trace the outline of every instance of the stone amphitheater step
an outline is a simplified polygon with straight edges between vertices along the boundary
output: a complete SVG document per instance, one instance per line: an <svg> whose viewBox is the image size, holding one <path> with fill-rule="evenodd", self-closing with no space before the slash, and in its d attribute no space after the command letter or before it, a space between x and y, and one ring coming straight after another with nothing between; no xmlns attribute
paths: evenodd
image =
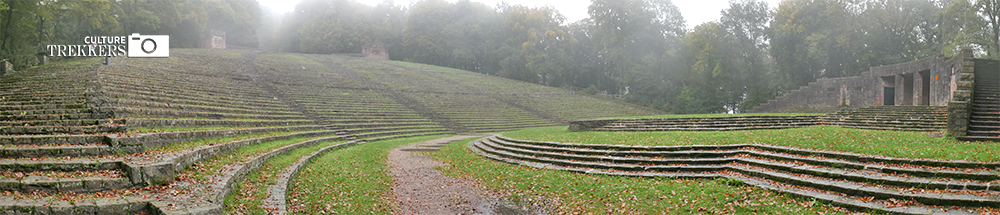
<svg viewBox="0 0 1000 215"><path fill-rule="evenodd" d="M401 130L383 131L377 132L355 133L353 134L356 138L365 139L369 141L375 141L370 138L379 137L385 137L408 136L435 135L438 134L449 134L454 133L450 130L445 128L440 128L436 129L425 129L405 130Z"/></svg>
<svg viewBox="0 0 1000 215"><path fill-rule="evenodd" d="M102 125L67 126L59 125L23 126L0 127L0 135L31 134L74 134L97 133L124 132L127 130L125 125L118 124L104 124Z"/></svg>
<svg viewBox="0 0 1000 215"><path fill-rule="evenodd" d="M88 114L94 112L89 108L77 108L75 109L34 109L34 110L0 111L0 116L19 115L26 115L49 114Z"/></svg>
<svg viewBox="0 0 1000 215"><path fill-rule="evenodd" d="M655 176L701 178L728 177L740 179L755 179L773 182L767 184L787 184L784 189L794 189L798 186L862 198L911 200L928 206L916 205L924 214L938 206L1000 207L1000 186L989 186L999 180L1000 163L982 163L959 161L914 160L868 156L855 154L806 150L793 148L761 145L695 146L655 147L611 145L589 145L519 140L498 136L494 136L471 142L469 148L476 153L493 159L543 168L558 169L589 173L654 177ZM898 213L897 209L871 201L853 203L820 198L835 204L843 204L861 211L873 210L883 212ZM806 197L817 197L814 193ZM762 184L747 183L758 186Z"/></svg>
<svg viewBox="0 0 1000 215"><path fill-rule="evenodd" d="M25 192L40 191L54 192L59 191L84 192L95 192L122 189L135 186L122 170L126 166L121 161L108 159L92 158L43 158L28 160L0 160L0 190Z"/></svg>
<svg viewBox="0 0 1000 215"><path fill-rule="evenodd" d="M0 127L17 126L82 126L86 126L106 124L123 124L125 120L115 119L73 119L69 120L39 120L17 121L0 121Z"/></svg>
<svg viewBox="0 0 1000 215"><path fill-rule="evenodd" d="M55 104L30 105L7 105L0 102L0 111L11 111L18 110L22 111L29 110L56 109L63 108L71 109L78 108L84 108L86 104L82 103Z"/></svg>
<svg viewBox="0 0 1000 215"><path fill-rule="evenodd" d="M167 100L182 101L186 100L197 101L211 101L216 103L229 104L260 104L281 105L272 100L264 99L270 97L255 98L226 97L222 98L214 96L195 96L188 94L170 94L159 92L150 92L135 90L116 89L112 87L106 87L105 92L110 95L119 95L123 98L158 98L161 100Z"/></svg>
<svg viewBox="0 0 1000 215"><path fill-rule="evenodd" d="M147 127L159 128L174 127L189 127L212 126L250 127L279 126L311 125L317 123L312 120L258 120L236 119L215 119L193 118L127 118L125 119L119 119L120 123L126 124L127 126L140 128Z"/></svg>
<svg viewBox="0 0 1000 215"><path fill-rule="evenodd" d="M46 114L24 115L0 115L0 121L28 120L61 120L82 119L86 119L91 118L91 113L72 113L70 114Z"/></svg>
<svg viewBox="0 0 1000 215"><path fill-rule="evenodd" d="M229 102L206 100L196 100L175 98L156 96L145 96L125 93L111 92L105 92L106 95L112 98L116 98L119 100L124 100L123 102L131 100L147 102L156 102L170 104L185 104L199 106L234 108L238 109L243 108L253 108L276 109L284 109L288 108L287 105L267 103L236 102ZM143 105L143 103L125 103L131 105Z"/></svg>
<svg viewBox="0 0 1000 215"><path fill-rule="evenodd" d="M306 118L300 115L257 114L248 114L228 113L210 112L188 111L164 108L142 108L126 107L121 109L123 109L133 116L167 118L174 117L199 118L221 119L224 118L249 119L281 120L301 120Z"/></svg>
<svg viewBox="0 0 1000 215"><path fill-rule="evenodd" d="M997 129L994 127L1000 127L1000 121L995 121L975 120L970 120L970 129L974 127L979 128Z"/></svg>

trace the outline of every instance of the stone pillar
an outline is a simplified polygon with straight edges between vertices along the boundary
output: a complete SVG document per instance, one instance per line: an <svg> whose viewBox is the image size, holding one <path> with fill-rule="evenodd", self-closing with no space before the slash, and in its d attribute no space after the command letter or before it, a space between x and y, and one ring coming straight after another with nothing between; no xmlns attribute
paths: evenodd
<svg viewBox="0 0 1000 215"><path fill-rule="evenodd" d="M11 63L9 63L8 59L4 59L0 60L0 75L3 75L10 72L13 72L13 67Z"/></svg>
<svg viewBox="0 0 1000 215"><path fill-rule="evenodd" d="M894 99L896 104L895 106L902 106L905 98L906 94L903 90L907 87L902 87L906 84L902 74L898 74L900 75L895 75L892 77L896 79L896 86L895 88L896 94Z"/></svg>
<svg viewBox="0 0 1000 215"><path fill-rule="evenodd" d="M947 104L948 112L948 124L946 134L949 137L959 137L967 135L972 104L972 98L974 87L974 78L975 80L974 68L975 64L972 60L971 50L963 50L963 55L960 63L961 67L960 71L956 76L956 85L955 90L952 94L952 100Z"/></svg>

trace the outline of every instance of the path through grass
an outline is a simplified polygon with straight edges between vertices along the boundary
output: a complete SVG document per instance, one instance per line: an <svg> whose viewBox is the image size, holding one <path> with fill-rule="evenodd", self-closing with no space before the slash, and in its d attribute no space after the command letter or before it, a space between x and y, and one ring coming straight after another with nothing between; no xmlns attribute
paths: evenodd
<svg viewBox="0 0 1000 215"><path fill-rule="evenodd" d="M396 206L392 203L395 197L390 189L393 184L393 178L388 174L387 157L389 150L412 143L445 137L447 135L436 135L371 142L333 151L316 158L300 172L288 194L288 209L290 213L303 214L319 214L330 213L353 214L389 214L395 211Z"/></svg>

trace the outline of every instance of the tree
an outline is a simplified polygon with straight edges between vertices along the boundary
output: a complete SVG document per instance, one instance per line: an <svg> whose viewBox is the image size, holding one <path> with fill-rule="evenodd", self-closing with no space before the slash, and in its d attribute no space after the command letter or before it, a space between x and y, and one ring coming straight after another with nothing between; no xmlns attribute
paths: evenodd
<svg viewBox="0 0 1000 215"><path fill-rule="evenodd" d="M977 10L969 1L961 0L956 0L948 4L935 15L938 21L938 31L941 36L941 52L948 56L953 56L960 53L961 48L986 49L989 44L988 32L986 26L986 20L977 14Z"/></svg>
<svg viewBox="0 0 1000 215"><path fill-rule="evenodd" d="M686 64L690 70L682 76L683 83L679 94L674 100L672 110L676 113L724 113L736 111L744 90L738 72L730 59L730 49L727 42L734 38L720 25L714 21L697 26L685 39L685 48L688 54Z"/></svg>
<svg viewBox="0 0 1000 215"><path fill-rule="evenodd" d="M516 54L505 59L504 70L511 72L501 73L506 77L518 78L523 80L556 86L560 83L566 83L565 79L572 68L571 47L575 40L569 33L567 28L559 24L566 19L552 8L547 7L537 8L529 8L522 6L514 6L508 11L504 29L508 32L507 43Z"/></svg>
<svg viewBox="0 0 1000 215"><path fill-rule="evenodd" d="M404 51L405 60L414 62L418 62L442 66L450 65L454 48L449 45L449 41L453 33L448 27L448 22L454 18L451 4L443 0L423 0L418 2L410 9L405 28L402 33L402 44Z"/></svg>
<svg viewBox="0 0 1000 215"><path fill-rule="evenodd" d="M975 6L978 12L985 20L986 26L982 26L989 29L988 35L989 45L990 47L987 49L989 56L996 59L1000 59L1000 0L978 0Z"/></svg>
<svg viewBox="0 0 1000 215"><path fill-rule="evenodd" d="M857 47L850 41L857 41L857 35L851 23L854 18L854 11L850 11L845 0L828 1L824 0L790 0L781 2L770 25L770 54L776 63L777 73L783 80L784 89L788 90L797 88L822 77L839 77L856 75L866 69L861 69L853 55Z"/></svg>
<svg viewBox="0 0 1000 215"><path fill-rule="evenodd" d="M594 52L600 61L596 72L605 78L615 81L604 85L600 88L624 96L627 101L653 106L661 105L656 102L665 100L657 96L667 93L662 91L671 88L673 79L667 77L681 72L680 54L682 37L685 33L684 21L678 9L668 0L594 0L589 8L589 12L594 24L592 39L595 43ZM640 92L655 92L629 95L627 94L633 90Z"/></svg>
<svg viewBox="0 0 1000 215"><path fill-rule="evenodd" d="M732 111L741 112L752 108L776 96L776 89L772 86L773 80L769 68L765 63L768 45L768 24L771 19L772 15L766 2L753 0L730 1L730 8L723 11L720 20L720 27L732 36L732 40L724 41L728 46L733 47L729 52L729 59L733 60L739 73L738 77L744 88L742 99Z"/></svg>

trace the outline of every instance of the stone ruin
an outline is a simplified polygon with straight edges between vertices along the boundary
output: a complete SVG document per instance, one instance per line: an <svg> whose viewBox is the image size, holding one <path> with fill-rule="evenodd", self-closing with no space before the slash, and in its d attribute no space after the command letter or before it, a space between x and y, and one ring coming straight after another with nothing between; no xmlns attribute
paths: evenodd
<svg viewBox="0 0 1000 215"><path fill-rule="evenodd" d="M821 78L807 85L778 97L747 112L754 113L777 112L831 112L843 107L865 107L877 105L896 106L946 106L952 99L962 62L971 61L971 53L950 58L940 55L925 58L914 61L890 65L874 67L858 76L833 78Z"/></svg>
<svg viewBox="0 0 1000 215"><path fill-rule="evenodd" d="M218 30L210 30L208 35L200 40L198 44L199 48L214 49L226 49L226 32Z"/></svg>
<svg viewBox="0 0 1000 215"><path fill-rule="evenodd" d="M5 73L13 72L13 66L9 61L8 63L8 59L4 59L0 60L0 75L7 74Z"/></svg>
<svg viewBox="0 0 1000 215"><path fill-rule="evenodd" d="M375 59L385 60L389 60L388 52L385 44L381 43L370 43L363 46L361 51L362 53L362 57L366 58Z"/></svg>

